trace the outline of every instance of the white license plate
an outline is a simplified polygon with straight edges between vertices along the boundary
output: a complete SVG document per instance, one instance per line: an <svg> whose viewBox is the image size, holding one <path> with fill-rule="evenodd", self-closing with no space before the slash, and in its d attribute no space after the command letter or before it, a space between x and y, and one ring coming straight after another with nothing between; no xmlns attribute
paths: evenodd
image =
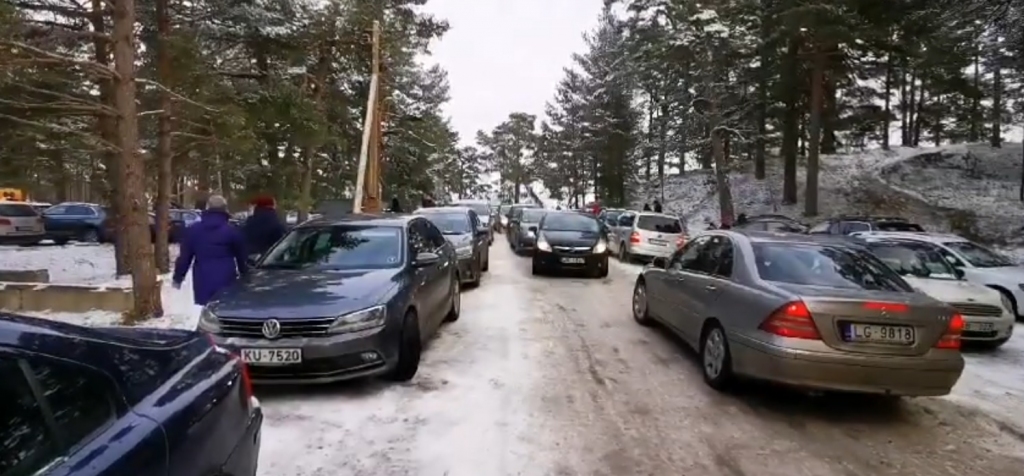
<svg viewBox="0 0 1024 476"><path fill-rule="evenodd" d="M31 232L36 231L34 227L28 226L30 227L15 227L16 231L23 232Z"/></svg>
<svg viewBox="0 0 1024 476"><path fill-rule="evenodd" d="M964 328L966 331L981 332L991 332L995 330L995 324L988 322L966 322Z"/></svg>
<svg viewBox="0 0 1024 476"><path fill-rule="evenodd" d="M848 324L845 329L844 340L849 342L872 343L904 345L912 345L916 340L915 331L913 327L869 324Z"/></svg>
<svg viewBox="0 0 1024 476"><path fill-rule="evenodd" d="M296 364L302 362L302 353L301 349L293 348L277 348L273 349L241 349L242 360L252 365L279 365Z"/></svg>
<svg viewBox="0 0 1024 476"><path fill-rule="evenodd" d="M585 263L585 259L581 257L562 257L561 262L565 264L583 264Z"/></svg>

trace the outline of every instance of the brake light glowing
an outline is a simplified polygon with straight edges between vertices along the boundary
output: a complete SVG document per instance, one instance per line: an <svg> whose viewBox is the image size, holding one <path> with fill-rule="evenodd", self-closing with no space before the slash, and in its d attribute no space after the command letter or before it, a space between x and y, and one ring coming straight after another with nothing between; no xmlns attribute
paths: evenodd
<svg viewBox="0 0 1024 476"><path fill-rule="evenodd" d="M255 402L253 386L247 363L243 360L239 354L223 347L217 344L212 335L208 334L206 336L211 345L214 352L226 354L234 361L239 371L243 393L242 398L243 404L249 407L254 406L252 402Z"/></svg>
<svg viewBox="0 0 1024 476"><path fill-rule="evenodd" d="M867 302L862 306L868 310L872 310L882 312L897 312L901 313L909 311L909 306L903 303L883 302Z"/></svg>
<svg viewBox="0 0 1024 476"><path fill-rule="evenodd" d="M633 231L630 237L630 243L640 243L641 241L640 235L639 232L638 232Z"/></svg>
<svg viewBox="0 0 1024 476"><path fill-rule="evenodd" d="M12 224L11 220L7 219L0 218L0 225L10 225Z"/></svg>
<svg viewBox="0 0 1024 476"><path fill-rule="evenodd" d="M771 314L759 327L763 331L782 337L803 339L820 340L821 338L809 310L802 301L793 301L782 306Z"/></svg>
<svg viewBox="0 0 1024 476"><path fill-rule="evenodd" d="M961 339L964 326L964 321L962 315L956 312L951 318L947 329L936 344L934 348L944 349L959 350L961 347Z"/></svg>

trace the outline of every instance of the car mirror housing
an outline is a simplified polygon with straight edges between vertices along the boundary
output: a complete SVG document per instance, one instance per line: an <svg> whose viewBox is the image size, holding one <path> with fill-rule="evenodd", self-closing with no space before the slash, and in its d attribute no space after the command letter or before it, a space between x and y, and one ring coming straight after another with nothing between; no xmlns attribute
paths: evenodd
<svg viewBox="0 0 1024 476"><path fill-rule="evenodd" d="M439 263L441 259L439 255L435 253L429 252L424 252L417 254L413 262L413 266L418 268L430 266Z"/></svg>

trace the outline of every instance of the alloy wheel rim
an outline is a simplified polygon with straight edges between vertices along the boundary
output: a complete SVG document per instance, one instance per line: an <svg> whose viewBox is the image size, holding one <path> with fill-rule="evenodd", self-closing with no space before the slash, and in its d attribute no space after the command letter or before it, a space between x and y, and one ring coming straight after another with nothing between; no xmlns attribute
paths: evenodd
<svg viewBox="0 0 1024 476"><path fill-rule="evenodd" d="M640 318L644 316L646 305L645 292L643 286L638 285L635 290L634 294L633 309L635 317Z"/></svg>
<svg viewBox="0 0 1024 476"><path fill-rule="evenodd" d="M718 377L721 373L724 362L725 353L724 338L720 330L716 328L710 331L705 343L703 355L705 373L708 377L713 379Z"/></svg>

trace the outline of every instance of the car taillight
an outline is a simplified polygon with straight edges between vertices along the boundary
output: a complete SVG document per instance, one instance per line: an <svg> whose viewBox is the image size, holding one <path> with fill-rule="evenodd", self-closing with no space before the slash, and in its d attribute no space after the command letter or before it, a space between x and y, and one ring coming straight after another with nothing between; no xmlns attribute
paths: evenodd
<svg viewBox="0 0 1024 476"><path fill-rule="evenodd" d="M958 313L954 313L950 320L947 329L936 344L934 348L957 350L961 348L961 339L964 326L964 321L962 315Z"/></svg>
<svg viewBox="0 0 1024 476"><path fill-rule="evenodd" d="M865 309L883 312L892 312L901 313L909 311L909 306L903 303L883 302L866 302L863 306Z"/></svg>
<svg viewBox="0 0 1024 476"><path fill-rule="evenodd" d="M682 248L686 243L686 238L685 236L681 236L677 238L676 243L677 248Z"/></svg>
<svg viewBox="0 0 1024 476"><path fill-rule="evenodd" d="M633 231L630 237L630 243L639 243L641 242L640 233Z"/></svg>
<svg viewBox="0 0 1024 476"><path fill-rule="evenodd" d="M254 406L258 405L255 400L253 386L248 366L238 353L233 352L217 344L212 335L208 334L206 336L214 351L226 354L234 361L239 371L243 393L242 396L242 402L245 407L250 409Z"/></svg>
<svg viewBox="0 0 1024 476"><path fill-rule="evenodd" d="M0 218L0 225L10 225L12 224L11 220L7 219Z"/></svg>
<svg viewBox="0 0 1024 476"><path fill-rule="evenodd" d="M782 337L803 339L820 340L821 336L806 305L801 301L793 301L782 306L772 313L759 327L763 331Z"/></svg>

